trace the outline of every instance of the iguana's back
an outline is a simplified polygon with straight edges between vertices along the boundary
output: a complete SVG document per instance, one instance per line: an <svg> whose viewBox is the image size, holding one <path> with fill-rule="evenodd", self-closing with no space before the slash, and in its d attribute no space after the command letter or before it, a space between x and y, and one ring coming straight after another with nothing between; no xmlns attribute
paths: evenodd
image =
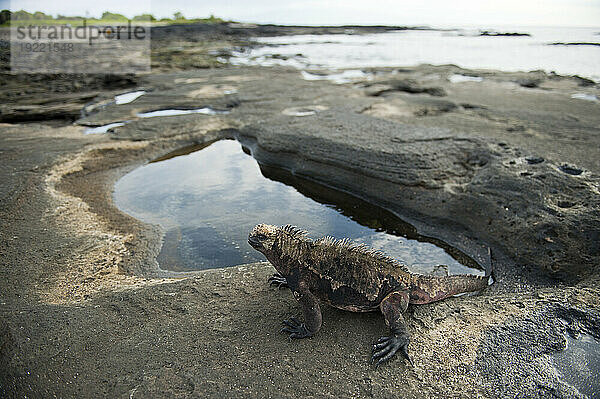
<svg viewBox="0 0 600 399"><path fill-rule="evenodd" d="M378 251L372 250L362 245L357 245L348 240L335 240L330 237L324 237L307 246L307 261L305 265L306 269L312 273L312 284L317 296L337 307L358 311L373 310L377 309L381 300L390 292L401 287L405 289L411 285L411 276L404 265Z"/></svg>

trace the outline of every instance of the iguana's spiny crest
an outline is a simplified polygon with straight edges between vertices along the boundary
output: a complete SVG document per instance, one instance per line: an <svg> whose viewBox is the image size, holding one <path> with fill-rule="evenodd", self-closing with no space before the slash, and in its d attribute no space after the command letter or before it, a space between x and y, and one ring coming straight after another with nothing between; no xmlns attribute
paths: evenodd
<svg viewBox="0 0 600 399"><path fill-rule="evenodd" d="M395 259L388 256L378 250L372 249L363 244L357 244L348 238L338 239L328 236L315 240L310 239L307 232L292 225L288 225L280 227L266 224L259 224L253 228L248 237L248 241L251 246L264 254L269 258L268 253L274 250L277 243L280 252L291 254L290 252L296 252L303 246L318 251L325 250L329 256L335 253L346 256L351 255L361 263L368 259L375 262L387 264L393 269L399 269L407 271L406 266Z"/></svg>
<svg viewBox="0 0 600 399"><path fill-rule="evenodd" d="M357 244L347 238L339 240L329 237L313 240L307 237L307 232L290 225L279 227L261 224L255 227L249 235L248 241L255 249L263 253L281 274L286 275L293 270L307 270L330 282L332 288L336 290L344 286L349 287L366 296L369 300L373 300L379 296L385 282L392 278L409 285L411 277L408 272L405 265L377 250L373 250L362 244Z"/></svg>

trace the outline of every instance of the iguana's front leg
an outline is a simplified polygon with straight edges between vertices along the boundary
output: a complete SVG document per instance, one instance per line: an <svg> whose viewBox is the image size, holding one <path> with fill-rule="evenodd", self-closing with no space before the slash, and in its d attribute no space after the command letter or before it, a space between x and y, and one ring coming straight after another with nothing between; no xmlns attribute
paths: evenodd
<svg viewBox="0 0 600 399"><path fill-rule="evenodd" d="M402 315L407 308L409 301L409 294L402 291L400 292L393 292L384 298L380 304L380 309L384 316L385 320L393 335L390 337L381 337L373 346L372 362L377 362L376 367L392 358L395 353L399 350L402 355L412 364L412 362L408 354L409 335L405 321Z"/></svg>
<svg viewBox="0 0 600 399"><path fill-rule="evenodd" d="M290 338L303 338L312 336L318 332L322 323L322 317L318 299L317 299L303 283L300 283L297 290L293 292L295 297L301 306L304 318L304 323L302 323L293 317L288 320L284 320L285 327L281 328L281 332L290 333Z"/></svg>

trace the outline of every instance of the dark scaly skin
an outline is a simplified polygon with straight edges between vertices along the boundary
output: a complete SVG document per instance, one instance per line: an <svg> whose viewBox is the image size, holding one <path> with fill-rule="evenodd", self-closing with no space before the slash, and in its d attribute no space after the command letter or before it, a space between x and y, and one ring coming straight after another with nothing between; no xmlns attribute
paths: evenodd
<svg viewBox="0 0 600 399"><path fill-rule="evenodd" d="M278 272L268 282L281 288L290 288L302 308L304 319L303 323L294 318L285 321L282 331L290 334L290 338L305 338L316 334L321 326L320 301L341 309L357 312L381 311L392 334L388 337L381 337L373 346L373 360L378 365L387 361L398 351L412 364L408 354L409 334L403 315L409 304L425 304L441 300L457 294L478 291L488 286L488 276L459 275L438 277L412 274L399 261L361 245L355 245L347 240L337 241L329 237L314 241L306 236L307 233L292 226L279 227L261 224L256 226L249 235L248 241L251 246L264 254Z"/></svg>

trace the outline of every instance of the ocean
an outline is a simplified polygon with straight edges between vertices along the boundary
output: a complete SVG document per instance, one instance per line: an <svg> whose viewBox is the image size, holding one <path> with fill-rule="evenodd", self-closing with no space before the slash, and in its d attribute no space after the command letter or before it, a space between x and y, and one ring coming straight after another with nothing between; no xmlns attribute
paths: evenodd
<svg viewBox="0 0 600 399"><path fill-rule="evenodd" d="M452 64L471 69L489 69L505 71L526 71L541 70L562 75L577 75L600 82L600 27L596 28L534 27L515 27L501 30L465 28L440 30L401 30L384 33L358 35L348 30L348 34L330 35L302 35L259 38L258 42L265 44L245 52L237 52L229 61L235 64L264 65L285 65L305 69L318 68L337 69L377 67L402 67L429 64L437 65ZM480 36L483 30L493 32L526 33L531 36ZM599 45L567 45L554 43L595 43Z"/></svg>

